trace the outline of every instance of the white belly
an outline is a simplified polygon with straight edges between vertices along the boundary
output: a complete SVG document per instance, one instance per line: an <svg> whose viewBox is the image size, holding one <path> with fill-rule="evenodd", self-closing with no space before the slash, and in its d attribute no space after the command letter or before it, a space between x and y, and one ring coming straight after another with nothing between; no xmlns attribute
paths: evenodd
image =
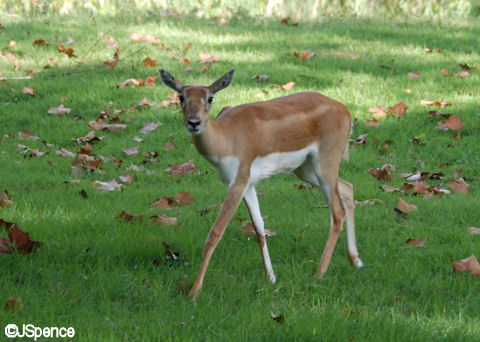
<svg viewBox="0 0 480 342"><path fill-rule="evenodd" d="M314 144L297 151L287 152L273 153L263 157L257 157L252 164L250 170L250 183L254 184L261 180L277 174L281 174L290 173L302 165L309 156L316 156L318 153L318 148L316 144Z"/></svg>

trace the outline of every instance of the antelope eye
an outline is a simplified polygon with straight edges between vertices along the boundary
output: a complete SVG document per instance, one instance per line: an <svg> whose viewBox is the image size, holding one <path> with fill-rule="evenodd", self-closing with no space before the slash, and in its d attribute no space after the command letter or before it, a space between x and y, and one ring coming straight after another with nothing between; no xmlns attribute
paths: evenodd
<svg viewBox="0 0 480 342"><path fill-rule="evenodd" d="M181 94L179 97L180 102L183 102L184 100L184 98Z"/></svg>
<svg viewBox="0 0 480 342"><path fill-rule="evenodd" d="M211 104L213 100L213 97L209 97L208 99L208 103Z"/></svg>

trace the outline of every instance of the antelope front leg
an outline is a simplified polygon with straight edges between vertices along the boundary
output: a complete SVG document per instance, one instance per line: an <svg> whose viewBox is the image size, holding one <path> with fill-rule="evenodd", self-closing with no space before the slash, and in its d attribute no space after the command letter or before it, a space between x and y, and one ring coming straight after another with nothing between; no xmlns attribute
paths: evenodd
<svg viewBox="0 0 480 342"><path fill-rule="evenodd" d="M265 234L264 226L264 222L262 217L260 211L257 195L253 185L247 188L244 195L244 200L246 204L256 231L256 233L262 256L265 272L268 276L270 281L275 284L276 278L272 266L268 250Z"/></svg>
<svg viewBox="0 0 480 342"><path fill-rule="evenodd" d="M203 252L203 260L195 281L189 293L189 297L195 298L202 287L205 274L211 257L223 234L228 224L239 205L246 189L246 182L240 182L236 181L229 189L225 200L221 210L211 230L210 231L205 244Z"/></svg>

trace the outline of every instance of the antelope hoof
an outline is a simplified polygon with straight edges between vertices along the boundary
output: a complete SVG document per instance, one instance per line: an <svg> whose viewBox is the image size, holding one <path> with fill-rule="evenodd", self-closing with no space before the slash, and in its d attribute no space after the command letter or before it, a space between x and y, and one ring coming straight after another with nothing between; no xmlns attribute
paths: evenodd
<svg viewBox="0 0 480 342"><path fill-rule="evenodd" d="M364 267L364 265L360 258L357 258L354 263L353 265L355 266L353 267L360 268Z"/></svg>

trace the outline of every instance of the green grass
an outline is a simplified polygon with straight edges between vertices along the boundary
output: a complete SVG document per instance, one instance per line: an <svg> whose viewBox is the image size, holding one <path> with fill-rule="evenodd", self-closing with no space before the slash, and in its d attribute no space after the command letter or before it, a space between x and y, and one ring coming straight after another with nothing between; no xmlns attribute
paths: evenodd
<svg viewBox="0 0 480 342"><path fill-rule="evenodd" d="M1 81L0 132L0 192L7 188L15 204L0 209L0 218L14 222L44 244L30 255L13 254L0 256L0 306L10 297L23 298L23 312L0 311L0 329L9 323L75 327L77 341L236 341L240 340L307 341L472 341L480 339L479 298L480 282L469 274L452 272L451 262L478 253L479 238L468 234L467 227L480 225L478 179L480 161L478 144L480 71L472 69L468 78L441 76L442 67L455 74L463 70L457 65L479 66L478 38L480 31L478 20L435 24L423 22L344 20L288 27L277 22L233 19L225 26L188 17L170 18L146 16L138 23L136 16L111 18L73 16L24 20L20 17L5 17L0 35L1 48L13 40L18 44L7 51L19 57L15 64L0 56L0 77L24 77L28 68L43 70L28 81ZM116 88L123 80L156 74L157 68L144 67L142 61L147 56L187 84L209 84L232 68L237 69L233 85L216 96L211 115L225 107L288 94L269 84L297 83L292 91L317 90L346 104L358 122L351 136L368 133L368 144L352 147L349 161L342 164L341 177L354 183L356 200L381 199L384 204L356 208L358 247L366 268L354 271L346 258L344 232L341 236L324 280L313 277L327 238L329 216L319 192L298 191L292 186L301 182L293 176L282 176L259 183L261 213L268 216L266 226L278 233L268 240L277 282L271 285L265 278L256 239L244 237L240 227L249 220L244 204L236 213L212 259L203 290L195 302L184 297L178 287L190 288L201 261L202 246L218 211L202 215L197 211L223 201L226 190L211 167L194 149L177 108L158 105L129 113L144 96L160 104L172 91L157 81L156 87ZM459 168L470 187L470 195L454 194L429 198L380 191L380 182L367 173L369 169L390 163L396 166L392 186L402 186L398 173L420 170L445 173L444 185L452 179L452 173ZM71 139L88 133L87 123L97 117L113 101L113 109L127 109L121 116L129 126L125 131L96 133L107 138L92 145L97 156L113 155L123 160L122 168L107 162L101 168L105 173L71 174L71 159L55 155L60 146L76 153L80 147ZM456 146L451 133L438 130L426 107L419 105L422 99L450 102L452 106L441 110L457 115L466 125ZM122 191L107 193L95 191L90 183L96 180L108 181L121 175L130 164L143 164L143 152L158 151L158 164L145 163L146 172L131 172L135 180ZM377 129L364 125L370 106L392 106L402 100L409 107L404 117L387 117ZM104 39L114 37L123 58L114 70L84 71L65 76L48 77L71 69L83 60L80 71L89 69L113 57ZM174 210L149 209L154 199L188 191L197 202ZM199 171L175 179L163 171L175 162L183 163L192 158ZM159 227L147 219L158 212L179 218L179 227ZM139 143L132 140L146 121L160 121L163 125ZM171 49L131 41L130 33L150 33ZM221 59L206 72L198 73L199 53L209 53ZM393 211L400 197L419 208L403 219ZM190 42L194 43L187 55L194 70L188 73L172 56L183 57L180 52ZM59 54L56 47L72 36L76 59ZM45 156L28 158L19 153L18 143L48 152ZM48 108L60 105L62 96L72 112L62 117L47 114ZM181 256L179 263L165 260L162 242L168 242ZM129 224L115 219L123 209L146 218ZM425 237L426 248L408 248L406 238ZM316 56L306 61L293 57L292 50L316 52ZM41 140L18 140L19 130L28 129ZM141 146L140 156L125 157L122 147ZM250 78L256 74L269 74L268 83L259 83ZM392 141L387 155L377 153L386 139ZM162 145L172 139L179 147L166 152ZM284 316L284 323L277 323L270 317L270 311ZM423 137L424 146L412 146L413 136ZM33 39L45 39L49 46L32 46ZM24 86L34 88L35 97L21 93ZM424 48L441 48L441 53L425 54ZM421 71L421 78L408 79L408 72ZM42 69L52 57L56 67ZM83 188L89 196L85 199L78 194ZM156 257L162 265L157 267L152 263ZM81 178L80 185L67 182ZM55 145L46 148L42 141ZM104 31L105 37L94 43Z"/></svg>

